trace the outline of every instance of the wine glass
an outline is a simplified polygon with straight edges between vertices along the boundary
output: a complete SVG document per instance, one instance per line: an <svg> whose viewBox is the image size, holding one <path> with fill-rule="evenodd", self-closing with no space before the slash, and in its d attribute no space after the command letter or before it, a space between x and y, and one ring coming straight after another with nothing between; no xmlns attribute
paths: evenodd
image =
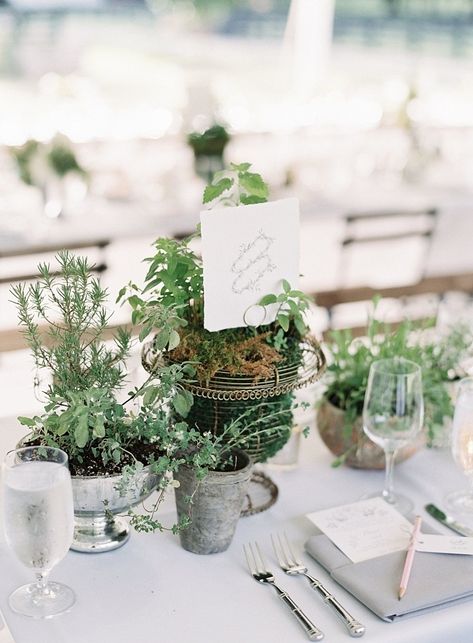
<svg viewBox="0 0 473 643"><path fill-rule="evenodd" d="M454 414L452 432L452 451L453 457L457 465L465 474L468 478L469 482L469 488L465 490L455 492L447 496L446 500L450 510L458 512L473 512L473 377L467 377L461 380L458 390Z"/></svg>
<svg viewBox="0 0 473 643"><path fill-rule="evenodd" d="M407 498L393 492L393 469L395 456L398 449L412 441L419 433L423 424L424 407L423 402L421 369L418 364L403 358L391 358L373 362L370 369L364 402L363 417L363 429L367 436L384 449L386 462L384 490L379 495L404 515L413 509L413 503Z"/></svg>
<svg viewBox="0 0 473 643"><path fill-rule="evenodd" d="M30 446L10 451L5 458L3 482L3 512L5 536L8 544L20 562L36 574L36 582L18 588L9 597L10 607L16 612L35 618L46 618L54 616L70 609L75 601L74 592L67 586L60 583L47 581L49 572L66 554L72 542L73 534L73 501L71 480L66 453L59 449L42 446Z"/></svg>

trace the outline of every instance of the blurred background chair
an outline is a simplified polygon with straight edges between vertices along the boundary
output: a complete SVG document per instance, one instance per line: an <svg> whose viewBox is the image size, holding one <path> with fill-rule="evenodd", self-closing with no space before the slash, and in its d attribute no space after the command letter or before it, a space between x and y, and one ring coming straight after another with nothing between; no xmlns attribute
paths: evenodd
<svg viewBox="0 0 473 643"><path fill-rule="evenodd" d="M435 229L438 211L435 207L423 210L350 213L345 216L345 233L341 245L338 273L338 284L343 288L359 286L382 287L416 283L424 277L428 258Z"/></svg>

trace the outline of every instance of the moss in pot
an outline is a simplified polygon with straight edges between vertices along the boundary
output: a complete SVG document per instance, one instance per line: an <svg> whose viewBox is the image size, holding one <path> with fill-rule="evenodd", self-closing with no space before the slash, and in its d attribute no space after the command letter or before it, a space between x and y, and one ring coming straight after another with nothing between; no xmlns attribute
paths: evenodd
<svg viewBox="0 0 473 643"><path fill-rule="evenodd" d="M130 535L126 522L114 516L147 497L157 486L164 488L168 482L168 474L177 468L179 461L174 453L186 441L187 425L184 421L169 422L169 406L173 405L176 416L185 416L192 401L179 383L188 367L183 364L163 365L147 378L143 385L125 394L123 390L126 383L126 361L132 346L130 331L118 328L111 348L103 340L110 316L105 307L107 293L94 276L86 259L63 252L56 257L60 271L54 271L46 264L39 265L40 280L28 286L21 283L11 288L13 299L18 309L19 321L32 352L37 368L49 370L52 383L41 392L46 401L43 414L32 417L20 417L19 422L30 429L30 435L25 438L26 442L62 448L68 455L73 485L76 522L73 546L77 551L92 552L108 551L124 544Z"/></svg>

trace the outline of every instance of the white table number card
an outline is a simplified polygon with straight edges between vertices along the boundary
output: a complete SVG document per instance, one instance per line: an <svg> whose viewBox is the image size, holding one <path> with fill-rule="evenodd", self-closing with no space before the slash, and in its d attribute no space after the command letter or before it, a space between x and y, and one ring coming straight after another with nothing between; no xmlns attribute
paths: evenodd
<svg viewBox="0 0 473 643"><path fill-rule="evenodd" d="M201 225L204 292L204 326L209 332L248 325L256 326L274 321L278 309L273 305L264 309L257 304L263 296L270 293L278 294L282 291L281 280L286 279L292 287L297 288L299 269L299 210L297 198L290 198L266 203L218 208L200 212Z"/></svg>
<svg viewBox="0 0 473 643"><path fill-rule="evenodd" d="M407 549L412 531L412 524L398 512L381 498L374 498L309 514L308 518L354 563L384 555L393 552Z"/></svg>

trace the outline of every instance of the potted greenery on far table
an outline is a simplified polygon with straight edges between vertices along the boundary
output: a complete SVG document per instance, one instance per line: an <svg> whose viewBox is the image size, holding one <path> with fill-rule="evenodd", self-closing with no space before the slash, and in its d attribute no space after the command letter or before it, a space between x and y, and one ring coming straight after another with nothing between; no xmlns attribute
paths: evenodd
<svg viewBox="0 0 473 643"><path fill-rule="evenodd" d="M197 175L208 182L212 181L215 173L224 169L224 154L225 148L230 140L230 136L226 128L222 125L217 123L207 129L203 132L192 132L188 135L187 140L188 145L192 148L194 155L194 166Z"/></svg>
<svg viewBox="0 0 473 643"><path fill-rule="evenodd" d="M56 135L50 142L46 143L31 139L22 145L11 148L11 153L17 165L19 176L25 184L38 187L42 194L45 215L51 218L59 217L67 207L68 191L66 183L69 177L75 177L84 182L87 178L87 173L78 160L69 139L63 135Z"/></svg>
<svg viewBox="0 0 473 643"><path fill-rule="evenodd" d="M361 468L384 468L384 452L364 434L361 417L370 366L376 360L395 357L403 357L421 365L425 408L425 424L427 432L420 440L399 450L397 462L410 456L424 444L434 445L444 429L444 424L453 414L453 405L448 383L454 378L462 357L471 344L471 334L463 329L453 329L440 339L427 324L405 320L395 328L376 319L376 301L375 313L370 317L365 337L354 339L350 331L332 331L326 346L331 357L327 371L327 387L317 410L317 427L324 443L337 458L334 462L334 466L344 463L350 466Z"/></svg>
<svg viewBox="0 0 473 643"><path fill-rule="evenodd" d="M74 494L75 527L73 549L86 552L108 551L125 543L129 536L127 521L115 515L127 511L157 488L162 492L169 482L169 472L174 472L182 461L176 452L192 440L186 424L179 416L187 407L188 394L181 387L188 366L181 364L163 364L150 375L143 385L125 394L126 375L125 362L130 352L132 339L128 330L118 328L113 339L113 348L105 343L105 331L111 317L106 309L107 292L93 275L86 259L63 252L57 256L60 271L56 274L45 264L39 266L40 281L28 286L21 284L12 287L12 295L18 309L19 321L32 352L37 368L48 370L52 381L42 393L45 400L44 413L30 418L22 417L18 420L31 431L22 443L59 447L68 454ZM161 349L175 345L176 339L171 333ZM142 524L141 517L132 513L131 520L139 528ZM169 421L169 404L174 405L174 422ZM164 310L162 316L172 322L173 312ZM153 527L163 529L162 525L154 519Z"/></svg>
<svg viewBox="0 0 473 643"><path fill-rule="evenodd" d="M183 378L182 384L194 400L187 417L187 422L202 432L217 436L243 413L247 413L247 430L241 432L237 447L247 452L255 462L264 462L284 446L291 434L293 419L294 390L318 378L323 370L326 361L317 342L310 334L303 316L309 305L309 298L284 280L280 294L268 294L260 299L259 306L277 305L277 314L274 323L258 326L245 326L212 332L204 328L204 293L202 260L191 247L192 241L198 233L184 240L162 238L155 241L155 254L147 259L149 267L143 289L131 283L120 295L127 298L133 309L133 321L142 324L144 337L147 333L155 337L143 352L143 364L151 373L161 361L161 350L176 329L164 328L158 323L161 306L173 311L181 320L179 345L167 353L166 359L169 364L193 363L196 376ZM230 171L219 174L204 192L204 203L231 206L267 202L268 188L259 175L250 171L250 164L231 165Z"/></svg>

